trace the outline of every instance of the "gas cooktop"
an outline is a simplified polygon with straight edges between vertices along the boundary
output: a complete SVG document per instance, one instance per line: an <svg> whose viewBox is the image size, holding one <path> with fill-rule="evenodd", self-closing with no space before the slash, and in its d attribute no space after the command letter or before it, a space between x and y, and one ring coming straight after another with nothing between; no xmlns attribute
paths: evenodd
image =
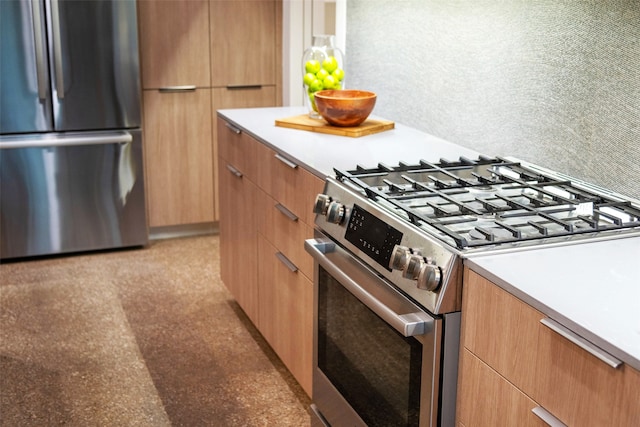
<svg viewBox="0 0 640 427"><path fill-rule="evenodd" d="M571 242L589 238L612 238L640 232L640 202L517 159L481 156L477 159L460 158L454 161L442 159L436 164L423 161L413 164L400 163L397 167L380 164L373 168L358 167L349 171L335 170L337 180L359 192L369 200L463 252L477 252L507 247L513 248L548 242Z"/></svg>

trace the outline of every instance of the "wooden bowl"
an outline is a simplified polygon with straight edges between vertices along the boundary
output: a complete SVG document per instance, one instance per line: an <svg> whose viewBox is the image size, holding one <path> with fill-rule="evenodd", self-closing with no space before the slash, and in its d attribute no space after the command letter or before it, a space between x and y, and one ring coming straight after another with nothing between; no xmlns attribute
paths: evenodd
<svg viewBox="0 0 640 427"><path fill-rule="evenodd" d="M358 90L323 90L315 93L315 100L318 113L331 125L342 127L354 127L359 125L366 120L374 108L376 101L376 94L373 92Z"/></svg>

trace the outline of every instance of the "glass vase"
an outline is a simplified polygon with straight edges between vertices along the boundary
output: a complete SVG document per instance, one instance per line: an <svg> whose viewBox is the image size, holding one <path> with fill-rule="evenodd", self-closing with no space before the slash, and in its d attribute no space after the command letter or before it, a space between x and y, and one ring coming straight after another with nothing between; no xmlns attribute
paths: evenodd
<svg viewBox="0 0 640 427"><path fill-rule="evenodd" d="M340 49L335 46L335 35L314 35L312 45L304 51L302 60L303 78L303 84L305 91L305 103L309 112L309 117L318 119L321 118L317 111L315 103L314 93L321 90L332 89L336 90L345 88L344 79L344 55Z"/></svg>

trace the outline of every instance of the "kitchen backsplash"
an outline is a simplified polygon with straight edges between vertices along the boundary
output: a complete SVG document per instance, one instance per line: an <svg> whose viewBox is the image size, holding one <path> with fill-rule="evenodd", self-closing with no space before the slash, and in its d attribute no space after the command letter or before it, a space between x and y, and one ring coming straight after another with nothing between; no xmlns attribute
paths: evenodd
<svg viewBox="0 0 640 427"><path fill-rule="evenodd" d="M347 0L346 70L349 76L348 87L377 91L378 99L374 114L406 124L489 155L509 155L518 157L635 198L640 199L640 1L515 0L511 1L467 0Z"/></svg>

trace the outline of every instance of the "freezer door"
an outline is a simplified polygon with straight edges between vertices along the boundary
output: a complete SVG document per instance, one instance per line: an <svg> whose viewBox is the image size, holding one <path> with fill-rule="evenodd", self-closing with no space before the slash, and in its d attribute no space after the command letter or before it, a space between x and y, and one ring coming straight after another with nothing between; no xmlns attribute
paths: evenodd
<svg viewBox="0 0 640 427"><path fill-rule="evenodd" d="M145 207L141 131L133 131L51 134L22 135L11 137L0 137L0 258L4 259L146 245L148 236Z"/></svg>
<svg viewBox="0 0 640 427"><path fill-rule="evenodd" d="M0 133L5 134L11 133L34 132L52 130L51 92L49 83L48 60L46 55L47 43L45 25L45 5L40 1L0 0Z"/></svg>
<svg viewBox="0 0 640 427"><path fill-rule="evenodd" d="M52 94L55 127L57 131L105 129L136 128L141 125L140 100L140 87L136 7L135 0L89 1L61 0L51 0L47 3L50 64L52 79Z"/></svg>

